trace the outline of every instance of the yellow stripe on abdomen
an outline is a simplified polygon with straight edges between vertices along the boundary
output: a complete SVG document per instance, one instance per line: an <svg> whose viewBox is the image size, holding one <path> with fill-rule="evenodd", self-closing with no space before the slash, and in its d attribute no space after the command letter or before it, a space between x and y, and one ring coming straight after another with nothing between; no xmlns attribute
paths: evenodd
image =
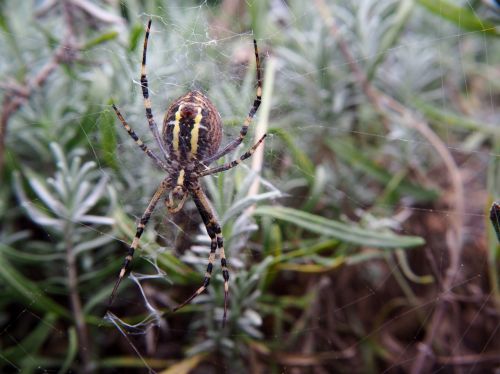
<svg viewBox="0 0 500 374"><path fill-rule="evenodd" d="M179 150L179 143L180 125L181 113L183 106L184 105L179 105L177 112L175 114L175 119L173 131L173 136L172 140L173 146L174 151L178 154Z"/></svg>
<svg viewBox="0 0 500 374"><path fill-rule="evenodd" d="M193 127L190 136L191 150L190 154L192 159L196 156L198 148L198 144L199 134L200 124L203 117L201 113L202 110L201 107L198 107L198 112L195 118Z"/></svg>

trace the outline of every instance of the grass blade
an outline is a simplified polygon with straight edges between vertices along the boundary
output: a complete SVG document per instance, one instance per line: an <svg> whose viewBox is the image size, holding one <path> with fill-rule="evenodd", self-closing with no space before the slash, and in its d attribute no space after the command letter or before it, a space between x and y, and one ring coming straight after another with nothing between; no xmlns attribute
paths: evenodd
<svg viewBox="0 0 500 374"><path fill-rule="evenodd" d="M486 35L491 36L498 36L500 35L496 28L495 24L483 19L479 18L473 10L458 6L453 3L446 0L418 0L418 3L434 14L453 23L462 29L475 32L482 32Z"/></svg>
<svg viewBox="0 0 500 374"><path fill-rule="evenodd" d="M315 233L338 239L342 241L363 246L368 246L382 248L401 248L418 246L424 244L423 238L412 236L400 236L395 234L376 232L356 226L325 218L320 216L290 208L274 206L260 206L255 210L254 214L260 216L269 216L282 221L290 223Z"/></svg>

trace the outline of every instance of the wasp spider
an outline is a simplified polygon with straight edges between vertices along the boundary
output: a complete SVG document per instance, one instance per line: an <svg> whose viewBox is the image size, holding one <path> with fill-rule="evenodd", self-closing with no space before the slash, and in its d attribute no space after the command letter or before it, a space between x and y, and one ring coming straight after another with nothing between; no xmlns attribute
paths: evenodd
<svg viewBox="0 0 500 374"><path fill-rule="evenodd" d="M200 178L225 171L236 166L242 161L250 157L267 135L262 136L251 148L240 157L223 165L209 168L210 164L236 149L246 136L248 128L261 103L262 85L261 70L257 44L254 39L254 47L256 62L257 92L256 97L237 137L227 145L219 149L222 137L222 123L220 115L210 100L201 91L191 91L174 101L165 114L161 136L152 113L146 74L146 56L151 23L149 19L145 34L141 70L141 83L146 117L151 131L163 157L159 157L146 146L127 123L117 107L113 103L113 108L122 124L128 133L147 156L151 158L159 168L165 171L167 175L155 192L138 223L135 236L129 248L122 267L110 297L109 305L111 305L119 285L126 273L130 270L132 258L144 229L155 207L161 198L165 197L166 207L169 213L175 213L181 210L188 196L192 197L211 239L211 245L207 268L202 285L188 298L176 307L174 311L184 306L206 290L209 285L217 248L219 249L224 285L224 307L223 324L225 324L228 306L229 286L229 274L224 249L221 228L210 202L201 186Z"/></svg>

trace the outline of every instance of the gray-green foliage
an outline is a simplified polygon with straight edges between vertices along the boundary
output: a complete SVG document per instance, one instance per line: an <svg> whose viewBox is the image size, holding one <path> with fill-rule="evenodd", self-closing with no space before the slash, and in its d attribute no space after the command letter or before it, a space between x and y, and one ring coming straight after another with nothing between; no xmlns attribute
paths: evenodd
<svg viewBox="0 0 500 374"><path fill-rule="evenodd" d="M79 293L98 365L115 369L128 365L144 368L144 363L116 342L122 337L102 319L110 291L126 249L135 232L135 224L163 176L121 127L109 105L114 101L139 136L157 152L144 115L139 75L144 25L149 16L154 21L148 49L148 79L156 122L161 126L163 113L171 101L191 89L203 89L219 109L225 124L224 143L236 136L255 95L253 62L242 68L238 52L251 50L251 38L256 35L265 65L268 57L276 58L276 73L271 108L262 177L245 165L203 181L221 223L231 274L229 319L226 328L221 330L223 287L217 260L210 288L191 305L173 314L170 308L201 284L209 250L209 239L193 203L186 203L179 226L160 202L135 254L133 278L144 294L127 278L118 293L115 313L143 346L153 326L175 335L175 356L161 357L157 368L164 369L183 351L188 356L223 353L234 371L244 371L252 343L282 352L295 347L296 339L283 339L312 321L309 314L319 277L341 267L387 261L392 268L394 252L405 276L397 280L406 291L410 282L420 282L400 248L411 249L424 243L401 218L401 208L432 205L443 193L438 182L427 178L442 163L426 140L395 117L383 117L373 109L313 1L260 2L245 2L245 17L229 20L226 26L237 31L227 36L213 24L219 8L210 2L124 0L117 3L95 2L102 10L125 19L111 24L92 23L88 14L76 19L81 60L59 67L10 120L6 140L6 180L0 190L0 212L3 221L0 233L0 319L9 334L19 328L9 311L18 301L37 316L28 320L35 328L16 344L0 333L4 366L34 372L37 368L79 369L79 345L68 297L65 254L69 249L77 258ZM446 139L461 149L479 150L497 133L495 112L484 115L481 101L468 107L478 112L468 117L456 109L452 92L460 92L470 76L490 80L490 101L499 89L492 66L500 54L497 46L485 45L473 12L450 6L441 14L427 1L364 0L358 1L325 1L339 26L341 34L370 83L439 126L437 133L446 128ZM2 53L0 72L20 84L38 72L56 48L66 24L57 10L44 18L26 21L38 2L2 3ZM65 347L64 352L43 348L55 330L63 332L52 345ZM370 353L382 361L388 358L374 336ZM489 172L489 193L498 192L495 163ZM181 233L189 239L190 248L175 248ZM260 192L249 194L251 184L260 180ZM497 241L491 244L492 258L497 258ZM252 144L253 124L244 148ZM468 21L461 30L456 28L463 16ZM374 281L369 271L362 275L367 282ZM151 318L162 315L168 325ZM461 137L472 128L474 135Z"/></svg>
<svg viewBox="0 0 500 374"><path fill-rule="evenodd" d="M116 194L113 189L108 183L108 177L97 170L95 162L90 161L82 163L82 151L77 149L66 156L59 145L51 143L51 148L57 170L53 177L48 178L44 181L32 170L28 168L23 169L32 196L30 198L24 187L19 174L15 173L15 191L22 206L33 221L58 238L68 237L74 252L78 254L103 246L114 239L109 230L104 228L115 224L112 216L116 202ZM103 214L94 214L95 207L106 198L109 202ZM53 249L58 250L57 246Z"/></svg>

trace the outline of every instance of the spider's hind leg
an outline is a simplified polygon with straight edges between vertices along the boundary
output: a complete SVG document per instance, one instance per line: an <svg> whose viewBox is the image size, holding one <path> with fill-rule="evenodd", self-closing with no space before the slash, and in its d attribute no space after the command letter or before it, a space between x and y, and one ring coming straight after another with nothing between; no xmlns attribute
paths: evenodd
<svg viewBox="0 0 500 374"><path fill-rule="evenodd" d="M225 325L226 321L228 305L229 287L229 274L223 246L223 239L220 225L217 220L213 209L201 187L199 186L193 189L192 194L193 199L202 218L208 233L211 239L211 247L206 271L202 286L201 286L188 298L174 309L174 312L192 301L197 296L204 292L210 283L217 246L220 251L223 279L224 277L224 304L223 325Z"/></svg>
<svg viewBox="0 0 500 374"><path fill-rule="evenodd" d="M126 274L130 269L134 253L137 248L140 238L143 232L145 227L149 220L158 202L167 189L167 185L164 180L155 192L149 203L138 224L136 229L136 233L132 242L128 250L127 256L125 258L124 263L120 271L119 276L114 286L110 297L108 303L108 310L112 304L116 294L118 288L121 282Z"/></svg>
<svg viewBox="0 0 500 374"><path fill-rule="evenodd" d="M174 312L188 304L197 296L204 292L208 287L210 283L213 268L213 264L215 259L215 253L217 246L217 241L215 235L211 235L211 247L208 264L202 285L188 298L183 302L173 309Z"/></svg>

